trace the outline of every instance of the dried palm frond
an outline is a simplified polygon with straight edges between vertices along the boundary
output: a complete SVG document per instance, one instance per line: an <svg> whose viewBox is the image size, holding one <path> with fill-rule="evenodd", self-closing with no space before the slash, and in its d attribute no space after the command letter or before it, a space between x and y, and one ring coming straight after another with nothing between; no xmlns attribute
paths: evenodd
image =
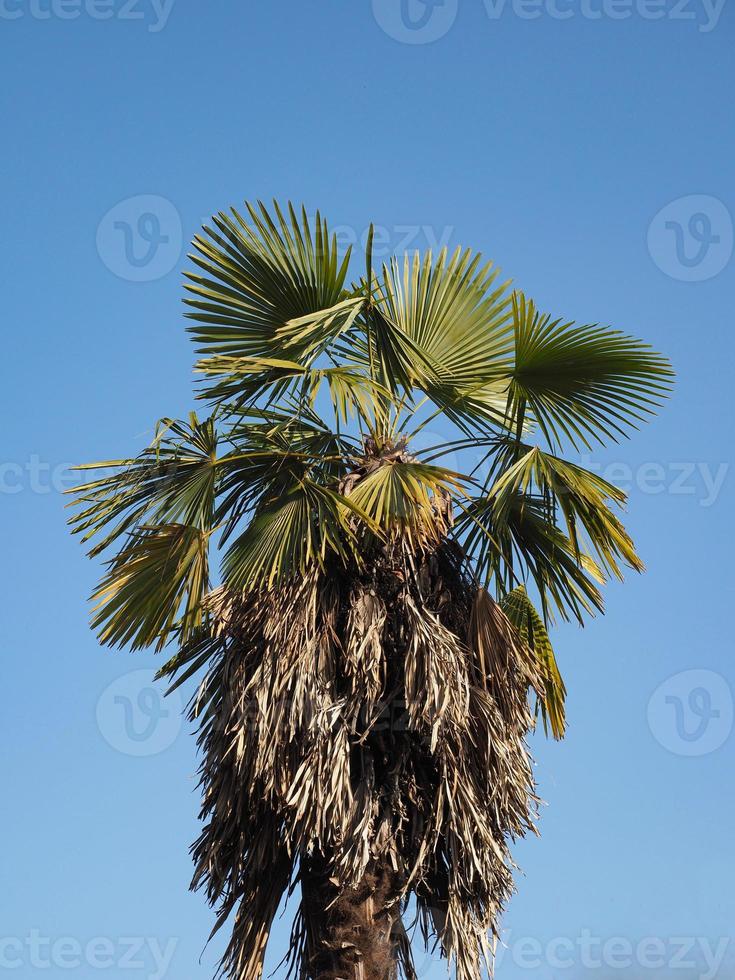
<svg viewBox="0 0 735 980"><path fill-rule="evenodd" d="M505 614L484 590L473 590L448 544L414 553L401 541L376 551L366 569L316 568L300 581L246 594L220 589L208 597L208 628L165 670L171 677L209 653L209 670L191 704L191 717L200 723L204 830L194 849L195 881L219 907L218 929L234 913L233 934L221 968L227 977L249 980L259 977L271 922L285 892L299 879L303 884L302 929L295 966L302 977L317 976L315 964L377 963L374 916L383 916L384 955L396 964L399 944L406 942L400 919L412 894L461 980L477 977L488 950L486 939L513 887L508 840L532 828L536 802L525 737L534 724L526 696L530 685L543 698L543 680ZM340 935L371 915L370 955L357 938L345 947ZM406 953L403 972L411 972Z"/></svg>

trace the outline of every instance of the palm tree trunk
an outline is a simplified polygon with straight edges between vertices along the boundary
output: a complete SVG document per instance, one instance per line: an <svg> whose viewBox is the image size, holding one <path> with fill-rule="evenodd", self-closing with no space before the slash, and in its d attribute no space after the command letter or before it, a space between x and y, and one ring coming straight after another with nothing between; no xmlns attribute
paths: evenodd
<svg viewBox="0 0 735 980"><path fill-rule="evenodd" d="M302 907L305 921L308 976L314 980L395 980L397 973L399 934L398 876L388 863L374 863L367 871L360 885L340 896L330 878L328 863L317 855L302 861Z"/></svg>

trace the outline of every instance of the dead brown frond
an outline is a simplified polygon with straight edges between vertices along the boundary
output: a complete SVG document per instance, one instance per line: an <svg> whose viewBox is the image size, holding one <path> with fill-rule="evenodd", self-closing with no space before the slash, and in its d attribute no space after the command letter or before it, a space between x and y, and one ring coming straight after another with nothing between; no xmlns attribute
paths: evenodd
<svg viewBox="0 0 735 980"><path fill-rule="evenodd" d="M200 641L199 657L210 655L209 669L190 707L200 726L204 829L193 850L196 866L193 887L203 887L219 911L217 929L234 914L232 937L222 964L222 974L233 980L258 980L273 919L284 895L301 883L302 900L292 936L291 967L302 978L354 976L357 962L363 977L411 976L410 943L401 917L412 894L426 940L437 939L444 955L455 963L458 980L477 979L490 954L488 936L514 886L508 842L533 826L536 799L525 737L534 724L527 697L529 687L542 693L543 684L523 642L495 601L465 578L458 553L448 544L414 551L403 541L380 547L361 570L315 569L302 579L277 588L239 595L219 589L208 598L208 632Z"/></svg>

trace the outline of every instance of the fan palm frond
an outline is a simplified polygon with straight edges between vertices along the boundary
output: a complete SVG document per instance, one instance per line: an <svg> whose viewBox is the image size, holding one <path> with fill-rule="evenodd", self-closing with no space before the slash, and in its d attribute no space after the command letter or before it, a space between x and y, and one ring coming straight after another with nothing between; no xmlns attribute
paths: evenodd
<svg viewBox="0 0 735 980"><path fill-rule="evenodd" d="M413 257L405 256L402 262L394 258L384 269L376 291L376 302L384 312L423 353L441 381L460 389L480 385L499 378L508 364L511 351L511 314L507 283L497 284L498 272L491 262L484 262L481 256L458 248L451 257L443 249L435 261L430 250L423 257L417 252Z"/></svg>
<svg viewBox="0 0 735 980"><path fill-rule="evenodd" d="M558 508L564 516L567 535L577 555L583 552L584 536L601 567L621 579L620 561L637 571L643 571L643 565L636 552L632 541L620 522L607 505L608 499L622 506L626 500L626 494L597 475L579 466L542 451L537 447L524 447L525 453L505 469L488 492L494 503L494 511L497 521L502 522L507 511L512 510L519 496L535 492L553 508Z"/></svg>
<svg viewBox="0 0 735 980"><path fill-rule="evenodd" d="M399 452L395 458L387 458L373 465L363 477L356 470L356 481L348 480L350 501L387 535L397 533L406 535L418 545L421 537L437 539L445 536L451 524L450 494L462 491L457 475L446 469L405 458Z"/></svg>
<svg viewBox="0 0 735 980"><path fill-rule="evenodd" d="M556 740L563 738L566 730L566 719L565 710L566 688L558 668L553 648L547 631L543 621L531 602L523 586L519 586L502 599L500 605L525 645L532 653L544 685L544 696L537 699L537 709L541 712L546 730L550 728Z"/></svg>
<svg viewBox="0 0 735 980"><path fill-rule="evenodd" d="M304 477L275 501L261 508L223 557L223 573L229 588L249 590L272 586L298 574L304 574L312 564L323 565L328 554L333 553L340 556L345 562L361 560L352 518L359 518L375 533L380 534L380 527L355 501Z"/></svg>
<svg viewBox="0 0 735 980"><path fill-rule="evenodd" d="M99 632L100 641L114 647L129 645L133 650L152 646L162 649L174 631L183 642L202 621L202 602L209 586L208 557L208 533L196 527L179 524L137 528L128 542L109 564L107 573L92 597L94 604L92 627Z"/></svg>
<svg viewBox="0 0 735 980"><path fill-rule="evenodd" d="M534 303L517 292L513 299L514 359L509 392L509 414L520 426L529 412L551 445L569 443L575 448L591 448L590 439L602 444L607 440L616 441L653 413L670 390L673 373L667 360L640 341L621 332L596 325L579 325L539 313Z"/></svg>
<svg viewBox="0 0 735 980"><path fill-rule="evenodd" d="M263 204L246 206L249 220L233 209L230 215L221 212L194 242L196 252L189 257L201 272L188 274L190 298L185 301L192 311L186 315L197 323L190 329L201 352L209 357L270 358L292 360L302 364L313 359L315 350L320 346L306 326L313 314L321 331L340 333L351 314L338 315L336 308L341 302L350 254L338 259L336 235L330 235L326 223L317 212L313 229L304 209L300 221L290 204L287 218L275 202L272 216ZM243 396L247 396L251 386L242 380Z"/></svg>
<svg viewBox="0 0 735 980"><path fill-rule="evenodd" d="M101 462L79 466L79 470L113 470L103 477L75 488L72 505L79 510L70 519L71 528L86 542L104 531L106 535L94 545L89 554L96 555L141 524L172 523L179 522L206 530L212 527L218 444L218 435L213 417L200 422L193 412L188 423L165 418L156 425L157 433L152 445L136 458Z"/></svg>
<svg viewBox="0 0 735 980"><path fill-rule="evenodd" d="M583 623L585 615L604 610L603 599L599 587L606 581L603 571L590 556L578 552L571 540L555 523L549 501L538 495L518 493L505 501L502 511L498 510L495 500L488 496L477 497L468 503L457 521L457 529L466 550L472 557L478 576L487 586L494 585L501 597L529 578L536 587L545 619L553 618L554 610L565 619L572 617Z"/></svg>

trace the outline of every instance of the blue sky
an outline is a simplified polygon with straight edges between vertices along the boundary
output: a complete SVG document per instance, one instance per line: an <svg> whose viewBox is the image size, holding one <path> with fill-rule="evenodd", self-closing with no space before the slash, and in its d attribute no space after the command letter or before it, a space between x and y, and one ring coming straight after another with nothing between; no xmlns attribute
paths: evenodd
<svg viewBox="0 0 735 980"><path fill-rule="evenodd" d="M85 599L99 573L65 529L61 491L73 462L128 455L147 443L156 419L192 408L192 355L179 304L187 242L210 213L249 198L290 198L322 210L348 241L376 222L386 249L462 243L483 251L549 312L586 322L602 320L643 337L670 356L679 375L675 396L659 419L629 442L586 460L632 491L627 521L650 570L608 591L608 615L584 629L558 629L555 640L569 689L570 734L563 744L533 743L543 798L542 837L518 846L519 892L505 918L507 946L498 967L499 979L730 977L735 963L731 853L735 735L732 731L732 324L732 92L735 13L712 0L447 0L434 8L415 0L334 0L240 3L229 0L0 0L4 347L2 495L4 886L0 895L0 973L21 977L207 978L216 963L217 943L199 957L213 919L202 898L188 894L188 846L197 834L194 745L172 704L160 705L147 685L154 657L102 651L88 629ZM272 965L285 951L286 918L274 935ZM444 975L421 959L422 977Z"/></svg>

